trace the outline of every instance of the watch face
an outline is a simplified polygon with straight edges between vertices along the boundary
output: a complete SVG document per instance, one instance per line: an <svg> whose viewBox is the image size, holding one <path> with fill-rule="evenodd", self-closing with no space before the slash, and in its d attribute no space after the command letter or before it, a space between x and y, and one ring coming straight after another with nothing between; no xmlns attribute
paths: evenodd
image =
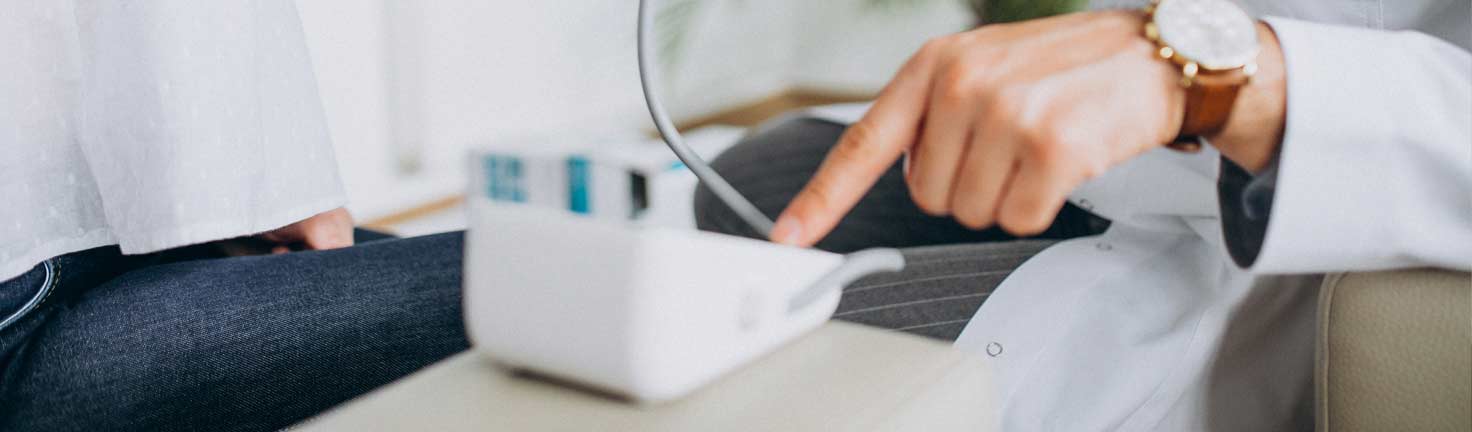
<svg viewBox="0 0 1472 432"><path fill-rule="evenodd" d="M1230 0L1163 0L1155 7L1154 18L1161 41L1186 59L1196 62L1201 67L1208 70L1225 70L1239 68L1251 61L1259 53L1255 22L1244 10Z"/></svg>

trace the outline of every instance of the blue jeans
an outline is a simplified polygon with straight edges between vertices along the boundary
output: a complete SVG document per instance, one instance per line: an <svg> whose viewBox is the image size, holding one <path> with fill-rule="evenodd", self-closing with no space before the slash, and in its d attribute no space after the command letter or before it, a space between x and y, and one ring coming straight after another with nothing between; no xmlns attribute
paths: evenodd
<svg viewBox="0 0 1472 432"><path fill-rule="evenodd" d="M20 308L50 279L52 293L36 308L0 332L0 430L278 430L467 348L461 316L461 233L401 239L360 239L360 245L344 249L246 257L219 257L200 247L140 256L121 256L114 246L60 256L19 277L0 283L0 319Z"/></svg>

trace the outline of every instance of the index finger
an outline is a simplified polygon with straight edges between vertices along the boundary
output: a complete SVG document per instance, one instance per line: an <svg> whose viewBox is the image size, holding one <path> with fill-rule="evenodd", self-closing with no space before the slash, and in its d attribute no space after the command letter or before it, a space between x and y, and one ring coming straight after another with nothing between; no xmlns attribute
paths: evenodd
<svg viewBox="0 0 1472 432"><path fill-rule="evenodd" d="M850 126L827 156L813 177L782 213L773 229L771 239L779 243L810 246L826 236L890 166L915 142L928 100L934 66L934 49L932 43L915 55L885 88L870 109L860 121Z"/></svg>

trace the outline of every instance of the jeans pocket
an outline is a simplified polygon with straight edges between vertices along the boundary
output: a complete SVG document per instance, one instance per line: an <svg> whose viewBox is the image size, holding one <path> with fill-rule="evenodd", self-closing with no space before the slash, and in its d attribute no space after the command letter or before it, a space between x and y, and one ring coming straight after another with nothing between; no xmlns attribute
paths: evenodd
<svg viewBox="0 0 1472 432"><path fill-rule="evenodd" d="M19 321L42 304L54 289L56 282L56 266L51 260L47 260L26 273L7 281L0 282L0 318L0 332Z"/></svg>

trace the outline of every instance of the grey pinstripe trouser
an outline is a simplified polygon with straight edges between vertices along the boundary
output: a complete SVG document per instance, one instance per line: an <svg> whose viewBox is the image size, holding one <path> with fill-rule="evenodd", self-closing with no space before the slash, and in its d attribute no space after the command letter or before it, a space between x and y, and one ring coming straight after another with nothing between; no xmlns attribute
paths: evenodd
<svg viewBox="0 0 1472 432"><path fill-rule="evenodd" d="M818 247L841 253L875 246L901 247L909 265L902 272L868 277L846 287L835 318L953 341L993 289L1025 261L1058 240L1102 232L1108 223L1076 207L1066 206L1048 232L1032 239L1018 239L997 229L972 231L947 218L926 216L912 203L898 163L878 181L873 189ZM773 218L803 186L843 131L845 126L814 119L790 119L766 126L714 160L711 165L763 211ZM700 229L737 235L755 236L749 228L703 187L696 194L695 211Z"/></svg>

